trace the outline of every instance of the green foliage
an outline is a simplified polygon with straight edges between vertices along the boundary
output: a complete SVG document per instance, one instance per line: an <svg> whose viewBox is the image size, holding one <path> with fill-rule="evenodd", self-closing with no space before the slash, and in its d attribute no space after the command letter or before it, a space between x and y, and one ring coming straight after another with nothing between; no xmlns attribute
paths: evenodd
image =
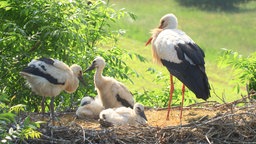
<svg viewBox="0 0 256 144"><path fill-rule="evenodd" d="M175 0L182 5L189 6L195 6L202 9L209 10L233 10L237 5L237 4L246 2L249 0Z"/></svg>
<svg viewBox="0 0 256 144"><path fill-rule="evenodd" d="M236 78L234 79L237 84L236 87L238 93L240 90L240 86L248 84L249 91L250 90L256 90L256 52L252 53L250 56L246 57L244 57L237 52L231 51L233 50L223 49L223 54L219 59L219 65L220 67L224 67L231 66L234 71Z"/></svg>
<svg viewBox="0 0 256 144"><path fill-rule="evenodd" d="M143 92L135 91L137 92L133 93L135 96L135 100L141 102L145 105L150 107L159 108L166 107L168 103L169 99L169 90L170 92L169 85L169 79L160 72L158 74L154 69L150 68L149 67L148 71L155 74L155 79L154 77L153 81L165 81L165 86L160 90L146 90L145 88ZM175 90L173 98L175 100L177 100L177 93Z"/></svg>
<svg viewBox="0 0 256 144"><path fill-rule="evenodd" d="M18 113L21 111L25 111L25 108L26 106L22 104L19 104L15 105L11 107L10 108L10 112L11 112L15 111L13 112Z"/></svg>
<svg viewBox="0 0 256 144"><path fill-rule="evenodd" d="M21 121L20 124L16 124L16 121L15 121L11 123L9 122L7 123L10 128L6 127L5 128L1 127L1 130L3 130L1 136L0 136L2 140L0 141L3 143L11 142L12 143L18 143L24 141L25 139L29 139L40 138L41 134L41 133L35 130L41 126L39 125L43 122L32 122L28 116L24 121L23 124Z"/></svg>
<svg viewBox="0 0 256 144"><path fill-rule="evenodd" d="M162 74L162 72L159 72L152 68L148 68L148 72L155 75L155 78L151 81L158 83L163 82L165 83L164 87L160 90L145 90L145 88L143 92L140 92L136 91L136 93L134 93L136 101L140 101L141 102L145 105L150 107L161 108L166 107L168 106L170 91L170 77L171 76ZM182 94L181 89L175 88L174 91L172 98L172 105L180 105L181 97L182 99ZM185 93L186 97L184 100L184 104L187 105L188 105L195 102L195 100ZM174 82L174 84L177 88L178 84L177 86L178 83Z"/></svg>
<svg viewBox="0 0 256 144"><path fill-rule="evenodd" d="M36 122L32 122L29 117L27 117L24 119L23 119L17 115L22 111L24 111L25 106L23 105L15 105L11 107L5 104L9 102L5 100L2 98L6 96L3 94L1 94L0 99L0 107L1 105L0 114L0 139L1 139L0 143L19 143L26 139L32 138L39 138L41 134L40 132L36 131L36 129L40 127L40 121Z"/></svg>
<svg viewBox="0 0 256 144"><path fill-rule="evenodd" d="M32 138L32 139L35 138L39 138L41 135L41 133L35 130L40 127L40 124L45 123L41 121L33 122L31 121L29 115L28 118L27 116L21 126L17 125L17 130L12 132L14 133L12 134L17 134L18 137L22 140Z"/></svg>
<svg viewBox="0 0 256 144"><path fill-rule="evenodd" d="M25 85L25 81L18 73L33 59L43 56L62 60L69 65L76 63L85 68L90 65L95 56L100 55L104 57L108 63L107 68L104 72L107 75L118 77L125 79L129 79L130 75L134 75L134 71L130 69L121 58L127 53L123 49L116 47L116 43L119 37L123 34L123 30L115 30L110 26L122 17L127 16L136 17L131 13L127 12L123 9L116 10L112 8L108 1L98 0L88 3L83 0L75 0L71 1L65 0L11 0L13 1L5 0L0 2L0 58L2 62L0 66L0 79L2 82L0 85L0 91L8 95L10 100L11 104L17 104L19 103L27 105L27 110L32 111L40 111L40 105L41 97L37 96ZM56 106L61 103L61 109L70 106L80 97L87 95L95 95L93 80L93 74L84 73L87 83L87 87L80 87L74 94L70 95L63 92L60 96L55 99Z"/></svg>
<svg viewBox="0 0 256 144"><path fill-rule="evenodd" d="M150 47L143 47L150 36L149 31L157 26L161 17L167 13L173 13L178 17L179 23L179 28L186 32L205 52L206 69L210 84L214 86L216 94L226 96L226 101L231 102L241 98L240 94L238 94L233 90L234 84L229 82L233 79L230 68L226 68L225 70L218 68L216 60L220 54L220 48L226 47L227 48L231 48L244 56L247 56L251 53L255 52L255 47L256 43L255 38L255 29L256 21L251 19L255 17L256 7L256 1L248 1L248 3L237 4L237 10L233 12L226 11L224 10L220 12L214 10L211 12L203 10L194 6L190 7L185 7L181 5L175 0L163 0L160 2L156 0L139 0L135 1L129 0L122 1L118 0L113 1L118 8L124 7L129 10L135 13L137 17L136 21L126 18L116 24L119 26L126 29L127 33L120 44L125 49L139 53L148 59L148 62L142 63L135 60L130 62L129 66L135 68L141 77L133 78L134 85L130 84L129 82L125 83L133 92L136 91L143 93L144 89L150 91L160 91L164 86L164 81L157 83L151 82L151 79L155 77L155 74L151 75L146 72L148 67L153 67L159 71L168 76L168 72L165 67L161 67L152 63L152 57ZM211 93L212 96L207 100L217 101L221 103L223 102ZM204 102L200 99L196 99L193 93L189 91L190 98L194 98L197 102ZM245 93L245 89L241 89L241 93ZM175 89L179 89L182 87L178 85ZM186 94L185 101L187 98Z"/></svg>

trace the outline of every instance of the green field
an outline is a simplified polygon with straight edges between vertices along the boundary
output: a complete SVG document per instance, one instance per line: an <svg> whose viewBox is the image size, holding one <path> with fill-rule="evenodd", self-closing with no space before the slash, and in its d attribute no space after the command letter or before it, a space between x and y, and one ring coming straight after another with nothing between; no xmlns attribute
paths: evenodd
<svg viewBox="0 0 256 144"><path fill-rule="evenodd" d="M234 50L245 56L246 56L255 51L256 47L255 33L256 31L256 2L252 1L250 3L244 4L239 6L239 10L231 12L217 12L201 10L191 7L184 7L179 5L173 0L165 0L159 1L153 0L124 0L120 1L114 0L110 2L116 5L113 7L120 8L124 8L128 11L132 12L138 17L135 21L130 18L123 19L115 25L115 28L126 29L126 34L119 41L119 47L123 48L129 51L138 53L147 58L147 62L143 63L135 59L131 60L127 58L127 63L140 74L140 77L132 77L134 84L127 81L124 81L131 91L155 90L160 89L164 86L166 86L165 82L160 83L153 82L156 76L145 71L149 68L154 68L158 71L164 73L162 74L169 78L169 74L165 68L153 63L151 59L151 46L145 47L145 43L150 36L149 31L157 26L161 17L165 14L169 13L173 13L177 16L179 23L179 28L186 32L204 51L206 55L206 69L211 86L215 89L215 93L219 96L225 98L227 102L240 98L241 96L235 92L233 88L234 84L231 80L235 78L230 69L222 69L217 66L218 58L221 54L221 48L225 48ZM212 92L212 97L208 100L215 100L221 102ZM245 94L245 88L242 86L242 94ZM181 84L178 84L177 89L181 89ZM188 95L192 95L190 91Z"/></svg>

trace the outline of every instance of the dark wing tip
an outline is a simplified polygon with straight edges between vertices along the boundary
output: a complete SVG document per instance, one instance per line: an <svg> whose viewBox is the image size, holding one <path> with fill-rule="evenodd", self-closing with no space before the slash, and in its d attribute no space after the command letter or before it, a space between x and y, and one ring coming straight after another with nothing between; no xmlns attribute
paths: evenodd
<svg viewBox="0 0 256 144"><path fill-rule="evenodd" d="M121 98L119 94L116 95L117 101L119 101L123 106L132 108L133 110L133 106L126 100L122 98Z"/></svg>
<svg viewBox="0 0 256 144"><path fill-rule="evenodd" d="M33 74L36 70L37 72L37 67L36 69L35 65L31 65L26 67L20 72L24 72L26 73Z"/></svg>
<svg viewBox="0 0 256 144"><path fill-rule="evenodd" d="M37 60L45 62L47 64L53 65L54 64L54 60L50 58L47 58L44 57L40 58Z"/></svg>
<svg viewBox="0 0 256 144"><path fill-rule="evenodd" d="M200 98L206 100L210 97L210 87L209 85L207 76L204 70L196 65L191 65L189 62L185 61L181 62L183 63L175 63L171 62L161 59L162 62L164 66L166 66L168 70L171 74L177 78L188 88L195 94L197 98Z"/></svg>

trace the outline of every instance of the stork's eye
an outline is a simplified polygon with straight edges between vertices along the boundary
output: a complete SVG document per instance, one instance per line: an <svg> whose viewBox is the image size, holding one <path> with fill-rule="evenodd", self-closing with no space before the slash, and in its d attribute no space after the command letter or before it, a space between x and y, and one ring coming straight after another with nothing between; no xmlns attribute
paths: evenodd
<svg viewBox="0 0 256 144"><path fill-rule="evenodd" d="M81 106L83 106L91 103L89 102L91 101L86 101L82 103Z"/></svg>
<svg viewBox="0 0 256 144"><path fill-rule="evenodd" d="M161 22L161 25L163 25L165 21L163 19Z"/></svg>

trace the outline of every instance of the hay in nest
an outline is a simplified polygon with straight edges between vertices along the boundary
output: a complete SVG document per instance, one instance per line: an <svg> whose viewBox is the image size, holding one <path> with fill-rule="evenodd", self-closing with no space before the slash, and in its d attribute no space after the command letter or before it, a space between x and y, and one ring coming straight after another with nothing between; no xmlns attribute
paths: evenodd
<svg viewBox="0 0 256 144"><path fill-rule="evenodd" d="M25 142L31 143L75 143L104 143L113 144L140 143L249 143L256 142L256 101L249 96L231 103L221 104L211 102L192 105L193 107L197 107L205 108L205 107L213 109L221 109L223 113L217 113L215 117L209 118L205 116L193 121L186 125L172 126L160 128L161 127L143 126L122 126L106 128L92 129L87 129L76 123L75 122L68 126L50 127L46 126L41 128L40 131L42 134L41 138L37 139L30 139Z"/></svg>

